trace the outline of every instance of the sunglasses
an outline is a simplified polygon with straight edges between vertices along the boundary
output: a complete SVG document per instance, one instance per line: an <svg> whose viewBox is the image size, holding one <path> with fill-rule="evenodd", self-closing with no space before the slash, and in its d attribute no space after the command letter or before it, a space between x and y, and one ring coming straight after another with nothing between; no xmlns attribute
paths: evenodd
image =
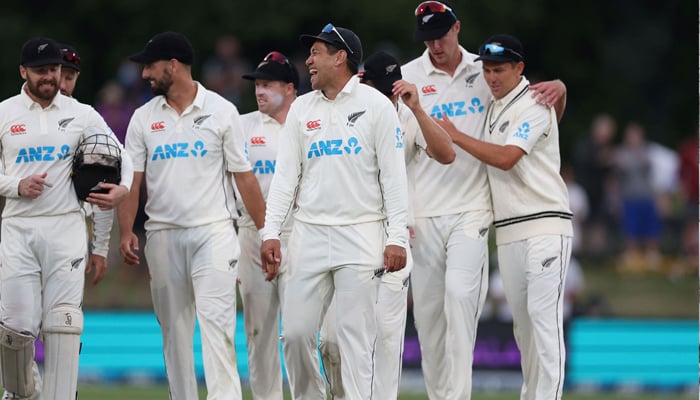
<svg viewBox="0 0 700 400"><path fill-rule="evenodd" d="M281 53L276 51L272 51L266 55L261 63L266 63L271 61L282 65L289 65L290 63L287 57L285 56Z"/></svg>
<svg viewBox="0 0 700 400"><path fill-rule="evenodd" d="M444 4L440 2L436 1L426 1L419 4L415 10L415 16L421 16L426 13L442 13L449 12L455 20L458 20L454 12L451 8Z"/></svg>
<svg viewBox="0 0 700 400"><path fill-rule="evenodd" d="M336 28L335 26L330 23L323 28L322 33L330 33L332 32L336 34L340 39L344 45L347 51L348 51L352 54L354 54L353 50L351 48Z"/></svg>
<svg viewBox="0 0 700 400"><path fill-rule="evenodd" d="M81 65L80 64L80 58L78 54L76 52L67 50L68 49L63 49L62 51L61 49L61 54L64 60L77 66Z"/></svg>
<svg viewBox="0 0 700 400"><path fill-rule="evenodd" d="M515 51L507 48L499 44L493 43L488 43L481 46L480 55L494 55L499 56L504 55L508 53L515 56L520 60L523 59L522 55Z"/></svg>

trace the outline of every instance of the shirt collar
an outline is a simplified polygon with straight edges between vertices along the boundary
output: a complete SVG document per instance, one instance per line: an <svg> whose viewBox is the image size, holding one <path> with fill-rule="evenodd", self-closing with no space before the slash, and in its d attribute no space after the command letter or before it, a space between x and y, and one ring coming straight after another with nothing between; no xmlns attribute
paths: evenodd
<svg viewBox="0 0 700 400"><path fill-rule="evenodd" d="M356 87L360 84L360 80L357 75L353 75L341 90L336 97L336 101L340 96L346 96L353 92ZM322 98L328 101L330 101L322 92L321 90L317 90L317 94Z"/></svg>
<svg viewBox="0 0 700 400"><path fill-rule="evenodd" d="M26 90L27 82L25 82L22 86L20 91L20 95L23 103L28 110L34 107L42 108L40 104L36 102L27 94ZM56 95L52 100L52 101L46 109L51 109L49 108L55 107L60 109L70 98L63 95L59 91Z"/></svg>
<svg viewBox="0 0 700 400"><path fill-rule="evenodd" d="M521 79L517 86L510 91L510 92L500 99L495 99L494 101L497 106L508 104L525 89L529 85L529 81L523 76L521 76Z"/></svg>
<svg viewBox="0 0 700 400"><path fill-rule="evenodd" d="M465 48L460 45L459 48L461 55L462 55L460 63L457 67L455 71L455 77L462 71L466 69L478 68L481 69L480 65L477 65L476 59L477 55L468 52ZM431 61L428 49L426 48L421 57L423 67L426 75L430 75L432 73L442 74L446 74L445 72L436 68Z"/></svg>
<svg viewBox="0 0 700 400"><path fill-rule="evenodd" d="M195 107L200 110L203 109L206 95L206 89L199 81L193 81L197 86L197 92L193 101L183 112L182 115L184 115L192 111ZM167 103L164 95L160 95L158 100L160 107L164 109L167 108L173 109Z"/></svg>

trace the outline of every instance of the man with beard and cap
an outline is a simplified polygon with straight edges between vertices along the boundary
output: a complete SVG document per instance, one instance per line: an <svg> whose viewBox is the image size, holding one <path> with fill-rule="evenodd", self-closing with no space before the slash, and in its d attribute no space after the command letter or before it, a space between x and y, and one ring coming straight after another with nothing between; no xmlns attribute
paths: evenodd
<svg viewBox="0 0 700 400"><path fill-rule="evenodd" d="M0 244L0 308L3 312L0 318L0 367L5 393L2 399L76 399L80 338L83 328L82 302L85 276L87 245L85 221L71 177L73 155L89 127L112 133L103 118L91 107L59 93L62 56L56 41L46 38L32 38L21 49L19 72L25 82L19 94L0 103L0 144L3 167L0 173L0 193L6 200L2 215L2 240ZM133 173L130 159L126 156L122 157L121 184L102 184L109 193L88 195L87 201L105 210L116 206L128 193ZM34 358L34 342L40 331L45 345L43 385Z"/></svg>
<svg viewBox="0 0 700 400"><path fill-rule="evenodd" d="M258 184L244 151L244 135L237 109L232 103L193 80L191 71L194 55L192 45L183 34L163 31L149 40L142 51L128 58L143 65L142 78L149 81L155 97L135 111L128 126L125 146L134 161L134 187L138 188L145 177L147 199L144 207L147 215L145 255L149 270L152 299L163 337L163 348L171 400L187 400L199 398L194 370L193 339L196 316L201 332L204 369L209 398L241 399L241 387L237 367L234 340L236 313L236 283L240 251L234 225L237 214L232 183L233 179L257 228L263 227L265 203ZM128 264L139 264L139 241L133 230L140 190L132 190L129 197L118 209L121 237L120 252Z"/></svg>
<svg viewBox="0 0 700 400"><path fill-rule="evenodd" d="M362 59L362 46L359 38L351 30L327 24L318 35L302 35L300 39L310 54L306 61L313 91L298 98L291 106L281 137L275 174L270 187L261 254L263 265L269 279L276 275L282 258L280 236L285 218L294 207L294 221L287 251L287 284L282 310L283 351L293 398L325 399L325 384L320 372L317 345L317 336L326 311L332 299L337 303L336 321L343 383L347 399L372 399L373 355L376 332L375 304L380 277L385 273L401 270L406 264L408 198L401 127L395 109L389 100L379 92L361 83L356 75Z"/></svg>
<svg viewBox="0 0 700 400"><path fill-rule="evenodd" d="M285 291L286 256L277 276L267 282L262 272L260 254L261 238L249 214L242 203L237 201L241 215L238 222L241 253L239 264L239 287L242 301L247 342L251 389L255 400L274 400L283 398L283 381L279 345L279 331L280 311ZM254 72L243 75L243 79L254 80L258 110L240 116L246 137L245 147L264 196L267 196L272 178L276 170L276 157L283 129L291 103L295 100L299 81L297 69L284 54L273 50L265 56ZM280 238L282 253L286 254L287 243L291 227L291 218L286 218Z"/></svg>
<svg viewBox="0 0 700 400"><path fill-rule="evenodd" d="M486 297L488 282L489 228L494 219L485 164L458 148L456 160L445 167L426 157L417 163L415 170L414 213L415 220L413 245L414 267L412 274L413 313L421 349L421 365L429 399L467 399L471 398L473 354L478 322ZM426 48L423 54L402 67L403 78L419 86L420 102L424 110L434 118L448 117L460 131L480 138L486 109L492 96L482 76L481 62L459 44L460 22L452 5L443 1L424 1L416 7L414 13L416 24L414 39L423 42ZM566 89L562 81L557 80L530 87L538 102L555 108L561 118L566 97Z"/></svg>

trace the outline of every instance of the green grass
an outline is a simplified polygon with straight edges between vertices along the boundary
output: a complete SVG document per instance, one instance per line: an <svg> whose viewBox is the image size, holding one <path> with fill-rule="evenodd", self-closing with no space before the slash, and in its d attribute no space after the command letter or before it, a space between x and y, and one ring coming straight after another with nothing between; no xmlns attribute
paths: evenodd
<svg viewBox="0 0 700 400"><path fill-rule="evenodd" d="M115 385L79 385L79 400L121 400L125 399L136 400L168 400L167 386L137 386ZM563 398L567 400L662 400L684 400L693 398L693 395L676 395L672 394L646 395L638 394L622 395L603 393L587 394L565 393ZM472 396L472 400L517 400L519 397L517 393L510 392L488 393L477 393ZM399 400L424 400L428 398L425 394L411 394L407 393L399 395ZM248 391L244 391L243 400L252 400L252 394ZM206 391L200 391L200 399L206 399ZM292 398L286 393L285 399Z"/></svg>

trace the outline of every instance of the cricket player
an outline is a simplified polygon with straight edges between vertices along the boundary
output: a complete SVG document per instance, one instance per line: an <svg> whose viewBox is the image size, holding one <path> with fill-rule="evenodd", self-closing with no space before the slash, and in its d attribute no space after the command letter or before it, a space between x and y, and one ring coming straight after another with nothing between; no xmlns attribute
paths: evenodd
<svg viewBox="0 0 700 400"><path fill-rule="evenodd" d="M234 339L236 315L236 283L240 250L233 222L237 215L231 178L232 174L246 207L258 228L262 228L264 217L264 202L259 186L244 152L244 138L238 113L234 105L192 79L191 70L195 52L186 37L177 32L161 32L149 40L141 52L130 56L130 60L143 64L142 77L149 81L155 97L135 111L127 129L126 148L134 161L134 186L138 188L145 176L147 192L145 208L147 215L145 256L148 264L153 304L163 336L163 348L171 400L189 400L198 398L192 347L196 313L201 333L204 370L209 399L241 399L240 381L237 369ZM121 234L120 252L128 264L139 264L137 236L132 231L138 204L139 190L133 190L118 212Z"/></svg>
<svg viewBox="0 0 700 400"><path fill-rule="evenodd" d="M563 318L564 284L571 253L573 231L567 189L559 173L560 167L558 122L555 110L537 103L529 94L529 81L523 76L525 53L521 42L511 35L499 34L491 37L481 46L478 59L483 62L483 78L488 85L494 98L489 102L481 140L458 131L447 117L437 122L450 134L455 143L472 156L486 164L493 202L498 257L506 298L513 315L514 335L521 354L521 363L524 379L520 399L525 400L561 399L564 381L565 349L563 334Z"/></svg>
<svg viewBox="0 0 700 400"><path fill-rule="evenodd" d="M237 203L241 215L238 221L241 252L239 263L239 288L243 305L244 321L247 340L251 390L256 400L278 400L283 398L283 383L279 344L280 320L280 309L284 297L287 260L285 256L276 277L267 282L263 271L260 256L261 239L254 223L239 197ZM254 72L243 75L243 79L254 80L258 110L241 116L245 140L245 148L264 196L266 197L276 168L276 159L280 137L290 107L296 96L299 79L296 67L280 52L272 51L263 59ZM292 220L289 216L283 225L280 237L282 253L285 254Z"/></svg>
<svg viewBox="0 0 700 400"><path fill-rule="evenodd" d="M444 166L425 156L415 167L414 215L415 219L413 246L414 266L411 278L414 316L421 348L422 369L429 399L470 399L473 356L477 325L487 293L488 275L488 233L493 217L485 164L459 150L455 162ZM416 20L415 39L424 43L427 48L422 55L402 67L403 78L419 87L420 102L425 112L437 119L447 115L460 131L480 137L483 119L492 94L481 77L482 69L476 54L468 53L459 43L460 22L451 4L439 1L424 1L417 6L414 13ZM562 112L566 89L560 80L541 84L533 93L539 102L549 105L556 104Z"/></svg>
<svg viewBox="0 0 700 400"><path fill-rule="evenodd" d="M372 395L374 343L376 339L375 307L379 278L382 274L403 269L406 263L407 231L407 185L403 149L403 134L394 106L380 92L360 83L356 74L362 58L362 46L359 38L351 30L327 24L318 35L301 35L301 42L311 53L306 61L313 91L298 98L290 107L278 152L277 169L270 188L261 255L268 275L275 276L281 260L279 235L286 215L295 207L294 222L288 248L287 283L282 313L284 354L293 398L325 399L325 385L319 370L317 351L317 336L327 308L334 297L337 309L336 323L341 360L341 374L346 397L350 399L369 399Z"/></svg>
<svg viewBox="0 0 700 400"><path fill-rule="evenodd" d="M455 154L450 137L420 106L416 86L402 79L399 61L387 52L379 51L369 56L364 63L364 70L360 72L361 82L373 87L389 98L396 107L404 134L403 138L409 190L409 210L411 194L414 190L412 172L414 164L422 157L430 157L443 164L449 164L454 160ZM378 337L374 355L376 376L373 382L373 395L379 399L396 399L398 396L402 365L402 360L407 308L407 300L409 276L413 266L411 252L408 251L407 267L399 271L383 274L379 287L377 303L377 317ZM340 371L340 358L335 330L335 303L332 303L326 316L321 334L322 341L320 349L324 367L334 398L344 398L344 393ZM413 224L412 214L409 212L409 232Z"/></svg>
<svg viewBox="0 0 700 400"><path fill-rule="evenodd" d="M113 222L114 210L102 210L89 204L82 203L82 209L85 214L88 227L88 258L85 270L86 274L95 273L91 284L96 284L100 282L105 274L107 266L107 259L109 248L109 244ZM80 72L80 57L77 51L74 47L67 44L58 43L62 56L61 71L59 87L60 92L65 96L72 97Z"/></svg>
<svg viewBox="0 0 700 400"><path fill-rule="evenodd" d="M70 175L74 153L87 128L96 128L112 133L103 118L91 107L59 93L62 56L56 41L46 38L32 38L21 49L19 72L25 82L19 94L0 103L0 143L2 162L0 173L0 193L6 201L2 216L2 240L0 244L0 337L0 367L6 399L76 399L80 338L83 328L83 314L81 308L84 287L87 247L85 221ZM91 194L86 201L103 209L115 207L127 194L132 180L133 168L128 155L122 158L121 183L102 185L110 191L105 194ZM45 345L43 385L34 360L34 343L40 331Z"/></svg>

